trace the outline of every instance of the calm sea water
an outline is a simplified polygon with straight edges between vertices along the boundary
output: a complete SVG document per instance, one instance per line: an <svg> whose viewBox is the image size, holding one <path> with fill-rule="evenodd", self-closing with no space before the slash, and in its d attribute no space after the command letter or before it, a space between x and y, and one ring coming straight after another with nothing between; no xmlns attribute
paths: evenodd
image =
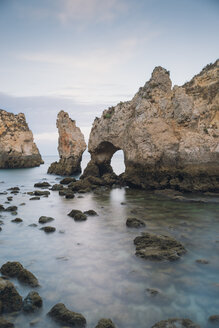
<svg viewBox="0 0 219 328"><path fill-rule="evenodd" d="M10 213L1 212L3 223L0 235L0 243L1 249L0 266L7 261L19 261L38 277L41 287L37 289L43 300L43 309L33 314L13 316L15 327L21 328L29 327L29 322L37 317L40 321L35 327L59 327L45 315L52 306L59 302L64 303L71 310L82 313L86 317L88 328L93 328L101 317L111 318L118 328L149 328L158 321L172 317L183 317L189 318L203 327L211 327L207 320L210 315L219 314L219 200L215 197L195 195L186 196L192 198L205 198L208 203L186 203L170 200L150 192L133 190L127 188L97 191L86 194L82 198L66 199L59 196L58 192L52 191L48 198L42 198L38 201L30 201L26 192L34 190L33 184L39 181L47 181L53 184L58 182L59 177L47 175L47 167L55 158L46 156L44 165L38 168L0 171L0 190L4 191L13 186L20 186L21 192L13 197L11 204L18 206L18 214L14 216ZM188 251L180 260L172 263L156 263L135 257L134 237L145 231L173 235L184 244ZM41 215L51 216L56 219L49 224L56 227L56 232L48 235L39 230L40 226L30 228L29 224L36 223ZM90 217L84 222L76 222L67 215L71 209L79 209L83 211L93 209L98 213L98 217ZM127 217L137 217L143 219L147 225L145 229L128 229L125 224ZM113 167L117 174L123 170L123 160L121 154L114 158ZM17 280L13 280L20 293L24 298L31 289L19 284ZM149 288L160 289L160 295L152 296L145 290ZM206 258L210 263L205 265L196 263L196 259ZM23 218L23 223L15 224L10 221L15 217ZM11 191L6 195L0 195L0 203L4 204ZM83 163L83 168L89 159L85 156ZM137 214L131 214L134 209Z"/></svg>

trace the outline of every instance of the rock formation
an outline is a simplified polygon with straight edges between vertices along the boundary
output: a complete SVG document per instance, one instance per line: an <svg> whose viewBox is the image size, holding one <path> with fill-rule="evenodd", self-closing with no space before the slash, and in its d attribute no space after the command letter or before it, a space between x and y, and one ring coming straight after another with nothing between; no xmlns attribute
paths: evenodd
<svg viewBox="0 0 219 328"><path fill-rule="evenodd" d="M117 150L123 150L126 168L123 178L128 185L148 189L161 189L168 188L192 191L219 191L219 59L213 64L208 65L189 82L180 87L175 85L173 89L168 70L161 67L156 67L153 72L151 78L137 93L131 101L121 103L104 111L101 118L95 118L89 140L88 149L91 155L91 160L84 172L82 178L93 176L100 177L107 172L112 172L110 165L111 158Z"/></svg>
<svg viewBox="0 0 219 328"><path fill-rule="evenodd" d="M76 174L81 172L81 163L82 155L86 148L86 144L82 133L80 128L76 127L76 122L69 117L68 113L63 111L59 111L57 118L57 126L59 134L59 139L58 150L60 158L59 162L52 163L48 170L48 173L52 174L65 175L69 175Z"/></svg>
<svg viewBox="0 0 219 328"><path fill-rule="evenodd" d="M15 115L4 110L0 110L0 168L18 168L33 167L38 166L43 163L41 156L37 147L33 140L33 135L26 122L25 115L22 113Z"/></svg>

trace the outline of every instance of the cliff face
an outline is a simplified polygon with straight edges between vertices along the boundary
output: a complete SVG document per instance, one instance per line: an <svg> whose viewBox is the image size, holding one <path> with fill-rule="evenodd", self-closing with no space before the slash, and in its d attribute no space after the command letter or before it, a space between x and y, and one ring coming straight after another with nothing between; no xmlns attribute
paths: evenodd
<svg viewBox="0 0 219 328"><path fill-rule="evenodd" d="M117 150L122 149L124 153L126 170L123 178L130 185L145 188L174 188L184 190L219 190L219 59L215 63L207 66L189 82L180 87L172 85L168 71L161 67L156 67L153 72L151 78L137 93L131 101L119 104L104 111L101 117L95 119L90 136L88 149L91 155L91 160L84 173L84 177L94 174L101 176L102 172L109 170L109 166L112 156Z"/></svg>
<svg viewBox="0 0 219 328"><path fill-rule="evenodd" d="M22 113L15 115L4 110L0 110L0 168L18 168L33 167L38 166L43 163L41 156L37 147L33 140L33 135L28 126L26 122L25 115Z"/></svg>
<svg viewBox="0 0 219 328"><path fill-rule="evenodd" d="M59 162L52 163L48 170L48 173L52 174L65 175L69 175L76 174L81 172L81 163L82 155L86 148L86 144L82 133L76 125L75 121L71 119L67 113L63 111L59 111L57 118L57 126L59 134L58 149L59 154L60 158Z"/></svg>

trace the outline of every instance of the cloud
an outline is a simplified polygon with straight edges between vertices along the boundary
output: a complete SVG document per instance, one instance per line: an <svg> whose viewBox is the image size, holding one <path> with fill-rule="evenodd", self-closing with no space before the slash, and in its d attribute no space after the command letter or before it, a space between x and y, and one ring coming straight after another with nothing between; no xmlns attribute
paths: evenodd
<svg viewBox="0 0 219 328"><path fill-rule="evenodd" d="M65 23L72 20L87 20L104 21L104 22L113 20L117 16L127 10L128 6L127 1L121 0L63 0L59 0L58 3L60 11L57 15L58 19L62 22Z"/></svg>

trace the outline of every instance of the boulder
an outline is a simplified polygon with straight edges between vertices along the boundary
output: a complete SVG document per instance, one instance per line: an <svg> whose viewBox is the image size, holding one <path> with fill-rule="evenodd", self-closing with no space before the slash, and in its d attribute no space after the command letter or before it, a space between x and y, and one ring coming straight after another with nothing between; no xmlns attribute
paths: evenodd
<svg viewBox="0 0 219 328"><path fill-rule="evenodd" d="M48 174L68 175L77 174L81 172L81 163L82 155L86 148L86 144L82 133L80 129L76 126L76 122L69 117L68 113L63 111L59 111L57 118L57 126L59 134L59 141L58 150L60 158L59 162L55 162L51 164L48 170Z"/></svg>
<svg viewBox="0 0 219 328"><path fill-rule="evenodd" d="M26 297L23 302L23 311L28 312L33 312L42 307L42 299L38 293L34 291L30 292L29 293Z"/></svg>
<svg viewBox="0 0 219 328"><path fill-rule="evenodd" d="M90 216L98 216L97 212L93 210L88 210L83 212L85 213L83 214Z"/></svg>
<svg viewBox="0 0 219 328"><path fill-rule="evenodd" d="M150 233L142 233L142 235L135 238L134 243L136 246L136 252L135 254L139 257L150 260L159 261L163 261L165 260L170 261L174 261L180 258L184 254L186 253L186 250L182 244L178 241L172 237L164 235L158 235Z"/></svg>
<svg viewBox="0 0 219 328"><path fill-rule="evenodd" d="M47 188L51 186L48 182L37 182L39 183L35 183L34 186L34 187L43 188Z"/></svg>
<svg viewBox="0 0 219 328"><path fill-rule="evenodd" d="M61 184L54 184L51 189L51 190L55 191L59 191L63 189L65 187Z"/></svg>
<svg viewBox="0 0 219 328"><path fill-rule="evenodd" d="M43 163L41 156L37 147L33 140L33 135L26 122L25 115L22 113L15 115L4 110L0 110L0 150L1 148L0 157L0 168L20 168L33 167L38 166Z"/></svg>
<svg viewBox="0 0 219 328"><path fill-rule="evenodd" d="M22 307L22 298L17 291L13 283L0 277L0 299L2 312L11 312L20 311ZM1 324L0 326L1 328Z"/></svg>
<svg viewBox="0 0 219 328"><path fill-rule="evenodd" d="M145 225L144 221L141 220L136 218L128 218L126 222L126 226L132 228L138 228L145 227Z"/></svg>
<svg viewBox="0 0 219 328"><path fill-rule="evenodd" d="M51 192L47 191L36 190L35 192L34 190L34 195L37 196L43 196L48 197L50 193Z"/></svg>
<svg viewBox="0 0 219 328"><path fill-rule="evenodd" d="M11 222L18 223L20 223L24 221L20 218L16 218L12 220L11 221Z"/></svg>
<svg viewBox="0 0 219 328"><path fill-rule="evenodd" d="M54 221L54 218L45 216L41 216L38 221L39 223L44 224L49 222Z"/></svg>
<svg viewBox="0 0 219 328"><path fill-rule="evenodd" d="M34 276L35 275L23 267L21 263L17 262L8 262L4 264L3 264L0 270L0 272L4 275L9 277L16 278L22 283L26 284L32 287L36 287L40 285L39 284L37 278Z"/></svg>
<svg viewBox="0 0 219 328"><path fill-rule="evenodd" d="M51 226L46 226L39 229L42 230L47 233L52 233L56 231L56 228Z"/></svg>
<svg viewBox="0 0 219 328"><path fill-rule="evenodd" d="M10 206L6 208L5 211L12 212L16 211L17 210L17 206Z"/></svg>
<svg viewBox="0 0 219 328"><path fill-rule="evenodd" d="M67 177L63 179L60 181L60 184L67 185L73 182L76 182L76 179L73 177Z"/></svg>
<svg viewBox="0 0 219 328"><path fill-rule="evenodd" d="M57 303L48 313L48 315L56 321L63 325L70 327L84 328L86 325L86 320L84 316L82 314L71 311L66 308L64 304L60 303Z"/></svg>

